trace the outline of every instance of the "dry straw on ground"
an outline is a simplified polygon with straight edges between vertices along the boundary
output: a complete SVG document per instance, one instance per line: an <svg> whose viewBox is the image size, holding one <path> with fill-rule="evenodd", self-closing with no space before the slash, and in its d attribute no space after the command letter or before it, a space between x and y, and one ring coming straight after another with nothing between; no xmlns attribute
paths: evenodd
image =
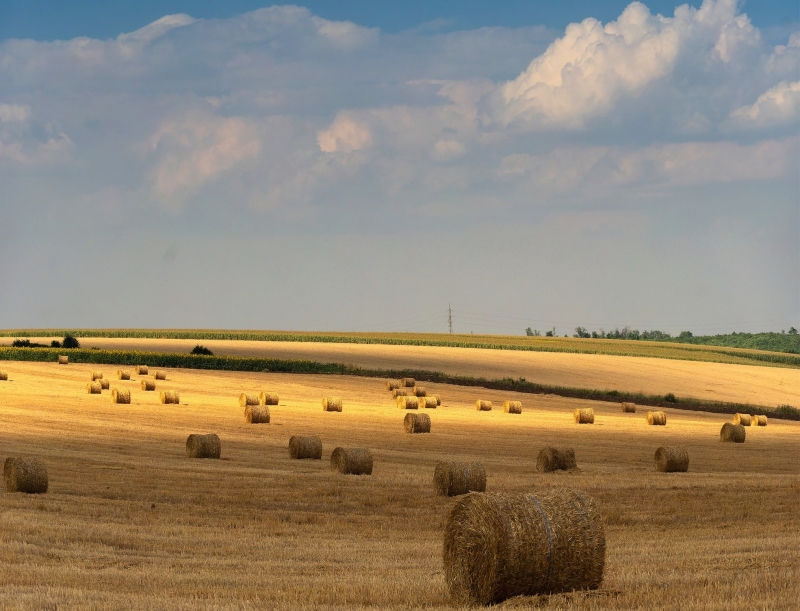
<svg viewBox="0 0 800 611"><path fill-rule="evenodd" d="M342 399L339 397L323 397L322 402L323 411L330 412L342 412Z"/></svg>
<svg viewBox="0 0 800 611"><path fill-rule="evenodd" d="M441 496L456 496L472 492L484 492L486 488L486 472L481 462L472 462L468 463L451 461L440 461L436 466L434 472L434 486L437 494Z"/></svg>
<svg viewBox="0 0 800 611"><path fill-rule="evenodd" d="M751 426L752 418L751 416L747 414L735 413L733 419L733 423L738 425L747 426Z"/></svg>
<svg viewBox="0 0 800 611"><path fill-rule="evenodd" d="M277 393L271 393L263 391L259 393L259 405L279 405L279 397Z"/></svg>
<svg viewBox="0 0 800 611"><path fill-rule="evenodd" d="M153 376L155 380L165 380L167 379L166 372L161 370L158 370L154 372Z"/></svg>
<svg viewBox="0 0 800 611"><path fill-rule="evenodd" d="M573 416L574 418L574 422L580 424L594 424L594 413L593 408L583 408L574 410Z"/></svg>
<svg viewBox="0 0 800 611"><path fill-rule="evenodd" d="M322 442L320 437L316 436L292 436L289 441L289 451L291 459L321 459L322 455Z"/></svg>
<svg viewBox="0 0 800 611"><path fill-rule="evenodd" d="M648 411L646 419L648 425L666 425L667 421L666 413L662 411Z"/></svg>
<svg viewBox="0 0 800 611"><path fill-rule="evenodd" d="M418 399L420 408L429 409L434 409L439 405L434 397L422 397Z"/></svg>
<svg viewBox="0 0 800 611"><path fill-rule="evenodd" d="M621 411L624 413L636 413L636 405L632 403L624 402L622 403L621 404Z"/></svg>
<svg viewBox="0 0 800 611"><path fill-rule="evenodd" d="M433 397L436 401L436 405L439 406L441 405L441 399L439 394L434 394L436 395L432 395L432 399Z"/></svg>
<svg viewBox="0 0 800 611"><path fill-rule="evenodd" d="M767 416L765 415L756 415L758 416L754 416L755 421L753 423L754 426L767 426Z"/></svg>
<svg viewBox="0 0 800 611"><path fill-rule="evenodd" d="M186 453L189 458L204 458L219 459L221 454L221 443L217 434L190 434L187 439L186 446Z"/></svg>
<svg viewBox="0 0 800 611"><path fill-rule="evenodd" d="M43 462L35 458L31 459L10 457L5 460L4 467L4 478L7 492L40 493L46 493L48 489L48 472Z"/></svg>
<svg viewBox="0 0 800 611"><path fill-rule="evenodd" d="M544 447L539 453L537 457L536 468L538 472L552 472L558 470L569 470L577 468L577 464L574 450L571 448L558 449L553 447Z"/></svg>
<svg viewBox="0 0 800 611"><path fill-rule="evenodd" d="M425 413L407 413L404 419L404 428L407 433L430 433L431 427L431 421L429 415Z"/></svg>
<svg viewBox="0 0 800 611"><path fill-rule="evenodd" d="M239 403L240 407L245 407L249 405L259 405L260 403L258 395L250 395L245 393L241 393L239 397Z"/></svg>
<svg viewBox="0 0 800 611"><path fill-rule="evenodd" d="M729 442L744 443L746 435L746 430L742 424L724 423L720 432L720 441Z"/></svg>
<svg viewBox="0 0 800 611"><path fill-rule="evenodd" d="M591 497L580 491L562 490L550 493L528 494L472 494L457 502L450 514L445 527L443 554L445 577L451 596L457 603L486 605L499 602L515 596L545 594L598 588L602 582L605 560L605 535L601 517Z"/></svg>
<svg viewBox="0 0 800 611"><path fill-rule="evenodd" d="M126 389L120 389L114 388L111 392L112 403L117 404L130 404L131 398L130 391Z"/></svg>
<svg viewBox="0 0 800 611"><path fill-rule="evenodd" d="M419 397L425 397L427 394L425 387L419 386L415 386L413 390L414 394L414 396Z"/></svg>
<svg viewBox="0 0 800 611"><path fill-rule="evenodd" d="M172 390L160 391L160 400L162 404L180 404L180 399L178 391Z"/></svg>
<svg viewBox="0 0 800 611"><path fill-rule="evenodd" d="M7 381L8 379L8 373L4 371L0 371L0 381Z"/></svg>
<svg viewBox="0 0 800 611"><path fill-rule="evenodd" d="M97 382L101 385L101 390L108 390L110 387L110 380L106 379L102 379Z"/></svg>
<svg viewBox="0 0 800 611"><path fill-rule="evenodd" d="M118 370L117 372L117 376L119 380L130 380L130 373L122 371L123 370Z"/></svg>
<svg viewBox="0 0 800 611"><path fill-rule="evenodd" d="M519 401L504 401L503 408L505 413L518 414L522 414L522 403Z"/></svg>
<svg viewBox="0 0 800 611"><path fill-rule="evenodd" d="M135 374L138 375L147 375L148 373L148 367L144 365L136 365L133 369Z"/></svg>
<svg viewBox="0 0 800 611"><path fill-rule="evenodd" d="M244 408L244 413L246 421L251 424L268 423L270 422L270 411L267 405L249 405Z"/></svg>
<svg viewBox="0 0 800 611"><path fill-rule="evenodd" d="M98 372L94 371L96 372L91 372L91 381L95 381L101 379L103 379L103 374L102 372Z"/></svg>
<svg viewBox="0 0 800 611"><path fill-rule="evenodd" d="M403 387L407 387L412 388L414 387L416 383L414 378L402 378L400 382L400 386Z"/></svg>
<svg viewBox="0 0 800 611"><path fill-rule="evenodd" d="M476 400L475 407L477 411L492 411L492 402L487 400Z"/></svg>
<svg viewBox="0 0 800 611"><path fill-rule="evenodd" d="M58 358L58 364L62 365L66 365L70 362L68 356L63 355L59 355Z"/></svg>
<svg viewBox="0 0 800 611"><path fill-rule="evenodd" d="M89 394L101 394L102 389L100 383L96 382L91 382L86 385L88 395Z"/></svg>
<svg viewBox="0 0 800 611"><path fill-rule="evenodd" d="M419 408L419 399L416 397L401 396L396 398L396 404L398 408L403 409L411 409L415 410Z"/></svg>
<svg viewBox="0 0 800 611"><path fill-rule="evenodd" d="M389 378L386 382L386 389L387 391L391 391L399 388L400 386L400 380L390 379Z"/></svg>
<svg viewBox="0 0 800 611"><path fill-rule="evenodd" d="M361 448L349 448L337 447L333 452L331 456L331 469L343 474L362 475L371 475L373 470L373 456L369 449Z"/></svg>
<svg viewBox="0 0 800 611"><path fill-rule="evenodd" d="M140 383L141 389L145 391L155 391L156 387L156 386L155 382L150 380L142 379Z"/></svg>
<svg viewBox="0 0 800 611"><path fill-rule="evenodd" d="M404 396L408 396L408 389L404 388L400 388L392 390L392 397L396 399L398 397Z"/></svg>
<svg viewBox="0 0 800 611"><path fill-rule="evenodd" d="M688 451L684 448L674 447L660 447L656 450L654 458L656 471L663 472L684 472L688 471L689 461Z"/></svg>

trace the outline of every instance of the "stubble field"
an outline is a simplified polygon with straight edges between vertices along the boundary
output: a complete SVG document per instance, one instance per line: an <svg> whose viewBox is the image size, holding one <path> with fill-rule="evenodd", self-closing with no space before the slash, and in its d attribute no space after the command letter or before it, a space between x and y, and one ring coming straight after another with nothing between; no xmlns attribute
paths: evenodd
<svg viewBox="0 0 800 611"><path fill-rule="evenodd" d="M500 606L517 609L794 609L800 593L800 423L773 420L764 428L748 427L745 444L719 443L719 428L728 417L669 409L667 427L647 427L643 407L635 414L621 414L613 404L427 384L428 391L442 394L442 407L430 411L432 433L412 436L403 432L403 412L395 407L381 380L349 377L171 370L153 393L139 390L140 375L125 383L115 379L116 367L2 362L10 381L0 383L0 445L2 456L39 455L49 467L50 489L46 495L0 494L0 608L14 609L450 609L441 563L442 527L455 500L433 495L432 469L439 459L482 460L488 472L488 491L534 492L565 486L585 490L596 499L606 525L607 552L605 581L599 591L516 599ZM376 465L372 476L344 476L330 471L328 460L335 446L360 446L372 449ZM240 392L276 391L281 398L268 425L247 425L237 401ZM580 471L542 475L535 471L536 453L546 445L574 447ZM689 474L655 474L652 455L659 445L684 445L690 453ZM184 456L187 434L217 432L222 440L222 460L190 460ZM323 438L323 461L291 461L287 449L290 435L315 433ZM131 388L132 405L112 405L109 394L87 395L85 388L91 370L101 370L114 387ZM596 425L573 425L572 409L594 406ZM323 413L319 402L325 394L343 397L343 413ZM521 399L524 413L512 416L497 409L505 399ZM178 389L181 405L160 405L158 390ZM495 401L493 412L475 412L477 397Z"/></svg>

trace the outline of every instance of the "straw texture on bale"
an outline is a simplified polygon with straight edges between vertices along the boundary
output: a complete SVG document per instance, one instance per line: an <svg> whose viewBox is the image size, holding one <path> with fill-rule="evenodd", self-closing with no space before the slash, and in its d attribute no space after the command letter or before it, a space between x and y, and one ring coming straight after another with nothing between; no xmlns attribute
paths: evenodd
<svg viewBox="0 0 800 611"><path fill-rule="evenodd" d="M7 381L8 379L8 373L4 371L0 371L0 381Z"/></svg>
<svg viewBox="0 0 800 611"><path fill-rule="evenodd" d="M625 413L636 413L636 405L632 403L621 403L621 411Z"/></svg>
<svg viewBox="0 0 800 611"><path fill-rule="evenodd" d="M48 489L48 475L46 467L39 459L33 458L29 459L23 458L10 457L5 460L4 467L4 478L7 492L40 493L46 493Z"/></svg>
<svg viewBox="0 0 800 611"><path fill-rule="evenodd" d="M436 405L439 406L441 405L441 399L439 394L432 395L432 396L436 401Z"/></svg>
<svg viewBox="0 0 800 611"><path fill-rule="evenodd" d="M551 493L527 494L472 494L458 501L449 515L445 528L443 552L445 579L452 599L458 603L489 605L515 596L546 594L598 588L602 582L605 562L605 536L601 517L591 497L582 492L571 490L562 490Z"/></svg>
<svg viewBox="0 0 800 611"><path fill-rule="evenodd" d="M158 370L154 372L153 376L155 380L165 380L167 379L166 372L161 370Z"/></svg>
<svg viewBox="0 0 800 611"><path fill-rule="evenodd" d="M386 389L387 391L391 391L400 388L400 380L388 379L386 382Z"/></svg>
<svg viewBox="0 0 800 611"><path fill-rule="evenodd" d="M239 403L240 407L245 407L249 405L258 405L260 404L258 395L249 395L245 393L241 393L239 397Z"/></svg>
<svg viewBox="0 0 800 611"><path fill-rule="evenodd" d="M552 472L558 470L569 470L578 468L573 448L566 448L560 449L552 447L546 447L539 451L537 458L536 467L538 472Z"/></svg>
<svg viewBox="0 0 800 611"><path fill-rule="evenodd" d="M100 383L96 382L87 383L87 394L101 394L102 389Z"/></svg>
<svg viewBox="0 0 800 611"><path fill-rule="evenodd" d="M503 408L505 413L518 414L522 414L522 403L519 401L504 401Z"/></svg>
<svg viewBox="0 0 800 611"><path fill-rule="evenodd" d="M685 448L673 447L660 447L656 450L654 458L656 471L663 472L687 472L689 465L689 457L688 452Z"/></svg>
<svg viewBox="0 0 800 611"><path fill-rule="evenodd" d="M59 355L61 356L58 356L58 364L63 365L64 365L68 364L69 360L68 356L63 355Z"/></svg>
<svg viewBox="0 0 800 611"><path fill-rule="evenodd" d="M429 409L435 409L438 405L434 397L422 397L418 399L420 408Z"/></svg>
<svg viewBox="0 0 800 611"><path fill-rule="evenodd" d="M172 390L160 391L160 400L162 404L180 404L180 399L178 391Z"/></svg>
<svg viewBox="0 0 800 611"><path fill-rule="evenodd" d="M221 454L221 443L217 434L190 434L187 439L186 446L186 453L189 458L204 458L219 459Z"/></svg>
<svg viewBox="0 0 800 611"><path fill-rule="evenodd" d="M441 496L456 496L472 492L484 492L486 488L486 471L480 462L465 463L449 461L450 462L441 461L435 466L434 477L434 486L437 494Z"/></svg>
<svg viewBox="0 0 800 611"><path fill-rule="evenodd" d="M575 423L582 424L594 424L594 413L593 408L583 408L574 410L574 414L573 415Z"/></svg>
<svg viewBox="0 0 800 611"><path fill-rule="evenodd" d="M269 393L263 391L259 393L259 405L279 405L279 397L277 393Z"/></svg>
<svg viewBox="0 0 800 611"><path fill-rule="evenodd" d="M666 413L662 411L649 411L646 418L648 425L666 425L667 422Z"/></svg>
<svg viewBox="0 0 800 611"><path fill-rule="evenodd" d="M412 388L415 386L416 382L414 378L402 378L400 381L400 386L403 387L408 387Z"/></svg>
<svg viewBox="0 0 800 611"><path fill-rule="evenodd" d="M323 411L329 412L333 411L338 412L342 412L342 399L339 397L324 397L322 400Z"/></svg>
<svg viewBox="0 0 800 611"><path fill-rule="evenodd" d="M268 405L247 405L244 411L246 421L251 424L268 423L270 422L270 413Z"/></svg>
<svg viewBox="0 0 800 611"><path fill-rule="evenodd" d="M134 366L134 373L137 375L147 375L148 373L148 367L143 365L138 365Z"/></svg>
<svg viewBox="0 0 800 611"><path fill-rule="evenodd" d="M747 414L735 413L733 419L733 423L738 425L747 426L751 426L752 419L750 415Z"/></svg>
<svg viewBox="0 0 800 611"><path fill-rule="evenodd" d="M430 433L431 425L431 421L429 415L424 413L409 413L405 415L404 422L404 428L407 433Z"/></svg>
<svg viewBox="0 0 800 611"><path fill-rule="evenodd" d="M91 372L91 381L95 381L101 379L103 379L103 373L101 372Z"/></svg>
<svg viewBox="0 0 800 611"><path fill-rule="evenodd" d="M371 475L373 470L373 457L370 450L362 448L347 448L337 447L333 452L331 456L331 469L343 474L362 475Z"/></svg>
<svg viewBox="0 0 800 611"><path fill-rule="evenodd" d="M413 390L414 396L419 397L424 397L428 394L427 393L425 388L421 386L415 386Z"/></svg>
<svg viewBox="0 0 800 611"><path fill-rule="evenodd" d="M130 391L126 389L120 389L114 388L111 392L112 403L119 404L130 404L131 400Z"/></svg>
<svg viewBox="0 0 800 611"><path fill-rule="evenodd" d="M322 459L322 442L319 436L292 436L289 441L289 451L291 459Z"/></svg>
<svg viewBox="0 0 800 611"><path fill-rule="evenodd" d="M753 417L754 419L753 426L767 426L767 416L765 415L758 415Z"/></svg>
<svg viewBox="0 0 800 611"><path fill-rule="evenodd" d="M123 370L118 370L117 372L117 376L119 380L130 380L130 373L122 371Z"/></svg>
<svg viewBox="0 0 800 611"><path fill-rule="evenodd" d="M142 378L140 385L141 385L141 389L145 391L153 391L156 389L156 385L154 381L143 379Z"/></svg>
<svg viewBox="0 0 800 611"><path fill-rule="evenodd" d="M392 390L392 397L396 399L398 397L404 396L408 396L408 390L405 388L400 388Z"/></svg>
<svg viewBox="0 0 800 611"><path fill-rule="evenodd" d="M416 397L401 396L396 398L396 404L398 408L403 409L408 409L417 410L419 407L419 399Z"/></svg>
<svg viewBox="0 0 800 611"><path fill-rule="evenodd" d="M487 400L476 400L475 407L477 411L492 411L492 402Z"/></svg>
<svg viewBox="0 0 800 611"><path fill-rule="evenodd" d="M110 387L110 380L106 379L102 379L97 382L101 385L101 390L108 390Z"/></svg>
<svg viewBox="0 0 800 611"><path fill-rule="evenodd" d="M720 441L728 442L745 443L746 431L743 425L739 424L725 423L722 427L720 433Z"/></svg>

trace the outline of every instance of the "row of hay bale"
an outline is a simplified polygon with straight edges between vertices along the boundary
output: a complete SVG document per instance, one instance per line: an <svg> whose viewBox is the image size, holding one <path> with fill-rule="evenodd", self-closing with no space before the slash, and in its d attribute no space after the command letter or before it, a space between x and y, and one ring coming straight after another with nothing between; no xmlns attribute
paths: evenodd
<svg viewBox="0 0 800 611"><path fill-rule="evenodd" d="M767 426L767 416L763 415L753 415L738 413L733 415L733 424L745 426Z"/></svg>

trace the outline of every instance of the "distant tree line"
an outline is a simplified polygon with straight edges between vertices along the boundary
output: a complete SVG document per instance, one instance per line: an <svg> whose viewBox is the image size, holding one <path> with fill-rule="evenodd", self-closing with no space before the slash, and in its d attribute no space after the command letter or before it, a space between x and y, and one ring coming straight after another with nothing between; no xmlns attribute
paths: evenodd
<svg viewBox="0 0 800 611"><path fill-rule="evenodd" d="M23 348L43 348L47 347L52 348L65 348L69 349L80 348L80 343L76 338L70 335L66 335L62 341L54 340L48 345L34 342L32 342L28 339L15 339L12 343L12 347Z"/></svg>

